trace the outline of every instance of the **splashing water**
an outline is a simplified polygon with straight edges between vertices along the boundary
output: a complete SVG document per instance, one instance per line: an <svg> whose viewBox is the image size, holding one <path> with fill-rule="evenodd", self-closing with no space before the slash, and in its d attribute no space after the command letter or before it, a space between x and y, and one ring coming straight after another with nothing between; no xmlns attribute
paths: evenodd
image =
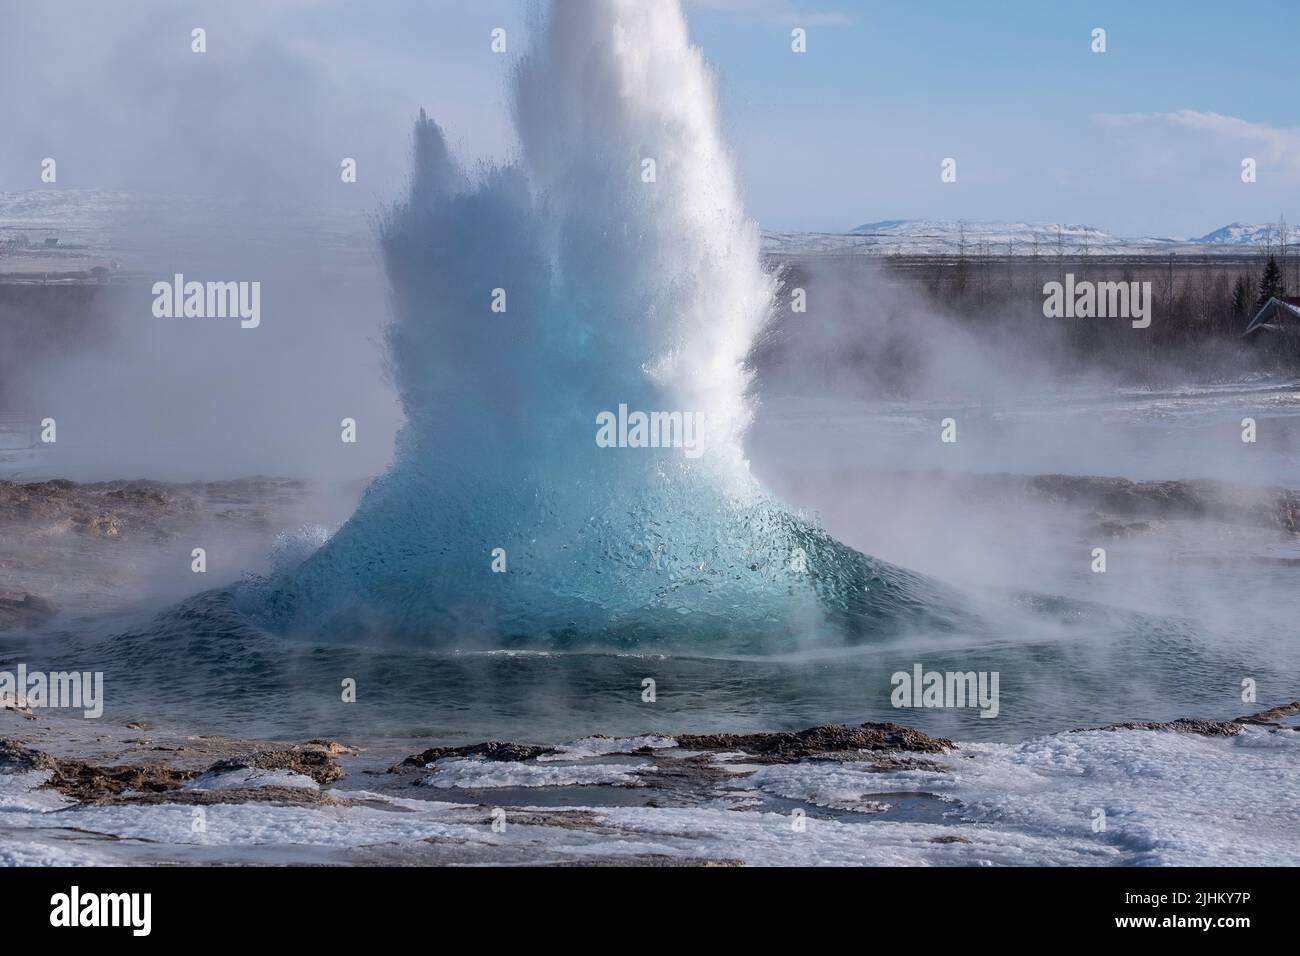
<svg viewBox="0 0 1300 956"><path fill-rule="evenodd" d="M350 639L378 635L499 645L527 641L631 646L654 640L775 648L810 639L855 640L908 629L946 630L973 625L950 594L928 580L860 555L768 499L750 476L741 441L752 416L745 356L770 314L775 280L761 267L759 230L744 216L731 161L719 135L713 80L675 2L569 0L553 5L538 48L515 69L513 99L521 163L467 172L454 162L437 125L422 114L415 127L414 170L408 199L388 210L381 233L395 316L388 335L393 375L406 415L394 467L368 489L357 511L332 540L297 568L241 593L240 606L274 631ZM703 454L695 458L682 448L600 447L597 416L631 409L701 418Z"/></svg>

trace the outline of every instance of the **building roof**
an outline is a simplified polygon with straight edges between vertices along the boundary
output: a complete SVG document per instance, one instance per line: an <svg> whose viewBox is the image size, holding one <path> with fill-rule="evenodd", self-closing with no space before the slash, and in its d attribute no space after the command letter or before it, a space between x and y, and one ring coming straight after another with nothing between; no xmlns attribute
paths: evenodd
<svg viewBox="0 0 1300 956"><path fill-rule="evenodd" d="M1244 335L1250 335L1263 329L1274 329L1294 323L1300 324L1300 297L1272 297L1259 311L1249 323Z"/></svg>

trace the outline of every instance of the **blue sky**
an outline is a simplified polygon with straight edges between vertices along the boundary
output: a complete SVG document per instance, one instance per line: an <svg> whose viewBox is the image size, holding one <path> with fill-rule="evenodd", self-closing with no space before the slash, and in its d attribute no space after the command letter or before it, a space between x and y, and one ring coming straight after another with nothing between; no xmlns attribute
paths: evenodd
<svg viewBox="0 0 1300 956"><path fill-rule="evenodd" d="M685 0L692 36L718 71L722 119L740 170L750 213L768 228L840 230L871 220L919 217L1083 222L1126 235L1198 235L1231 221L1300 220L1300 110L1290 58L1300 31L1300 4L1293 0L1092 2L1038 0L831 2L819 0ZM0 189L24 188L36 157L60 152L68 185L175 187L220 180L233 163L264 165L248 187L287 191L334 174L316 155L358 155L368 202L393 196L403 181L410 119L421 105L440 121L463 156L508 157L512 143L505 93L506 58L490 53L486 37L493 26L506 26L514 50L525 42L526 3L515 0L275 0L268 2L50 0L42 5L3 0L8 27L0 39L0 88L28 90L26 96L0 99L0 119L11 140L0 152ZM201 72L181 45L195 22L209 29L211 50ZM1239 163L1249 155L1259 163L1258 182L1242 184ZM790 52L791 27L808 29L808 53ZM940 183L939 162L957 159L957 183ZM1090 51L1092 28L1107 30L1107 53ZM142 174L143 156L168 156Z"/></svg>
<svg viewBox="0 0 1300 956"><path fill-rule="evenodd" d="M1077 220L1124 233L1199 234L1232 219L1268 221L1283 213L1300 216L1300 101L1267 38L1300 39L1300 5L1291 1L1242 4L1152 0L1124 3L1000 0L996 3L886 2L803 5L702 0L689 6L693 34L720 71L724 108L753 211L771 225L818 229L851 226L854 221L921 217ZM807 55L786 54L789 25L811 20ZM937 164L949 155L959 160L956 184L940 184ZM1240 161L1247 155L1259 160L1259 181L1241 184ZM1107 53L1090 51L1092 28L1106 29Z"/></svg>

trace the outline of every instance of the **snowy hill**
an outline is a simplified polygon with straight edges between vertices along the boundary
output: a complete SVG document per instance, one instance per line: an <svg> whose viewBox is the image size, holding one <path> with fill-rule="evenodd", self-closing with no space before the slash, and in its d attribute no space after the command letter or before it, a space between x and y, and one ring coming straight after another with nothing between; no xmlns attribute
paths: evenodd
<svg viewBox="0 0 1300 956"><path fill-rule="evenodd" d="M1278 224L1254 225L1235 222L1193 240L1202 244L1215 244L1261 246L1281 244L1282 235ZM1286 240L1288 244L1300 244L1300 226L1288 225L1286 229Z"/></svg>
<svg viewBox="0 0 1300 956"><path fill-rule="evenodd" d="M108 191L75 189L47 189L12 193L0 192L0 244L40 245L47 237L57 237L63 247L78 245L102 251L113 219L127 207L128 197L126 193Z"/></svg>
<svg viewBox="0 0 1300 956"><path fill-rule="evenodd" d="M132 231L126 224L131 220L147 224L147 235L161 241L168 229L193 232L195 222L211 233L221 221L236 220L241 230L235 241L244 244L260 234L253 222L268 218L281 227L293 220L299 232L338 248L366 247L373 239L367 210L267 208L265 203L233 212L230 204L202 197L155 197L100 190L48 189L17 193L0 193L0 254L14 251L14 244L39 245L48 237L59 237L61 247L81 246L98 254L119 257L126 252L120 245ZM845 233L816 233L767 230L763 235L765 251L774 255L945 255L1038 256L1210 254L1240 254L1280 243L1278 225L1232 223L1196 238L1121 237L1089 225L1018 221L968 221L929 219L898 219L865 223ZM1300 247L1300 225L1288 226L1288 242Z"/></svg>
<svg viewBox="0 0 1300 956"><path fill-rule="evenodd" d="M1122 237L1088 225L1036 222L911 219L869 222L844 233L809 233L768 231L764 233L765 250L774 255L960 255L1024 255L1028 256L1141 255L1238 253L1278 242L1278 228L1274 225L1248 225L1236 222L1198 238ZM1288 227L1289 242L1300 244L1300 227Z"/></svg>
<svg viewBox="0 0 1300 956"><path fill-rule="evenodd" d="M260 197L231 198L209 195L170 195L69 188L0 193L0 274L44 273L48 260L77 255L106 259L127 271L165 268L192 255L208 256L217 251L238 250L240 255L252 255L251 249L282 256L298 250L305 259L315 262L328 255L338 268L369 259L374 240L373 217L375 209L360 202L350 205L311 205L269 201Z"/></svg>

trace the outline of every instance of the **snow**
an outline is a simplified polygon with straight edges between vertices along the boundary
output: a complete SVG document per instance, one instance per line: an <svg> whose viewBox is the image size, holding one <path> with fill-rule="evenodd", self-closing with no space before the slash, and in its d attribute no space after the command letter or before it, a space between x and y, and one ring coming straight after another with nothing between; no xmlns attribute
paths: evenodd
<svg viewBox="0 0 1300 956"><path fill-rule="evenodd" d="M964 249L966 256L1005 255L1052 257L1058 255L1074 258L1083 255L1147 255L1231 253L1280 241L1277 226L1234 223L1198 237L1122 237L1088 225L1011 221L970 221L923 219L900 219L865 223L845 233L764 232L764 250L775 255L958 255ZM1300 242L1300 227L1288 227L1289 242Z"/></svg>
<svg viewBox="0 0 1300 956"><path fill-rule="evenodd" d="M765 251L779 255L901 255L958 254L964 229L966 254L974 256L986 251L992 255L1031 255L1056 256L1059 242L1066 256L1091 255L1211 254L1236 252L1280 241L1278 225L1234 222L1197 237L1122 237L1090 225L1025 221L948 220L920 218L867 222L841 234L768 230L763 235ZM160 205L158 197L133 195L122 192L72 189L49 189L0 194L0 239L24 234L37 244L47 235L60 237L63 243L84 243L100 255L107 251L103 245L116 221L137 206ZM350 219L341 224L332 223L331 235L344 246L367 242L367 232L356 230ZM1288 242L1300 244L1300 226L1288 226ZM203 204L196 198L189 202L201 209ZM173 197L164 208L176 205ZM13 260L6 268L18 268Z"/></svg>
<svg viewBox="0 0 1300 956"><path fill-rule="evenodd" d="M0 773L0 825L6 820L4 814L11 812L33 812L40 813L60 809L73 803L51 789L38 789L53 775L50 770L24 772Z"/></svg>
<svg viewBox="0 0 1300 956"><path fill-rule="evenodd" d="M1021 744L971 744L938 759L948 772L941 774L917 770L867 774L848 765L822 764L765 767L749 778L750 784L763 791L820 805L845 806L865 793L927 791L953 803L967 836L975 828L1058 839L1065 845L1084 840L1120 854L1125 865L1298 865L1300 854L1300 733L1250 728L1236 738L1211 738L1185 733L1138 731L1097 731L1041 737ZM1105 812L1105 832L1093 833L1096 811Z"/></svg>
<svg viewBox="0 0 1300 956"><path fill-rule="evenodd" d="M650 855L740 861L755 865L1300 865L1300 732L1250 727L1234 739L1149 731L1094 731L1043 736L1015 744L963 744L958 751L926 758L940 768L879 770L867 762L815 760L794 764L755 764L738 754L729 777L692 806L524 807L506 810L504 832L494 831L489 807L333 788L334 804L291 805L244 802L197 807L181 804L74 806L41 786L46 773L0 773L0 865L51 865L60 863L313 861L398 860L541 863ZM568 747L592 753L586 762L497 762L449 757L433 765L433 787L499 788L638 783L652 789L656 779L648 764L611 762L602 749L629 747L640 739L587 738ZM933 820L896 819L884 806L897 794L934 794L947 810ZM230 771L204 783L210 790L237 783ZM241 785L274 778L244 771ZM1100 809L1105 815L1105 830L1093 828Z"/></svg>
<svg viewBox="0 0 1300 956"><path fill-rule="evenodd" d="M1278 225L1274 224L1253 225L1234 222L1197 238L1194 242L1206 244L1255 245L1280 244L1283 237ZM1290 244L1300 243L1300 226L1287 226L1285 239Z"/></svg>
<svg viewBox="0 0 1300 956"><path fill-rule="evenodd" d="M646 734L628 738L623 738L596 736L583 738L557 747L556 753L539 757L539 761L576 760L590 757L617 754L629 754L643 748L658 749L672 748L677 746L676 740L668 736L653 734Z"/></svg>
<svg viewBox="0 0 1300 956"><path fill-rule="evenodd" d="M204 791L215 791L253 789L267 787L281 787L314 790L319 790L319 784L310 777L296 772L284 770L267 770L251 768L238 768L231 770L205 773L188 785L189 789Z"/></svg>
<svg viewBox="0 0 1300 956"><path fill-rule="evenodd" d="M489 788L602 785L641 786L639 775L655 770L651 764L542 764L485 760L472 758L443 758L430 766L435 772L423 782L428 787L478 789Z"/></svg>

